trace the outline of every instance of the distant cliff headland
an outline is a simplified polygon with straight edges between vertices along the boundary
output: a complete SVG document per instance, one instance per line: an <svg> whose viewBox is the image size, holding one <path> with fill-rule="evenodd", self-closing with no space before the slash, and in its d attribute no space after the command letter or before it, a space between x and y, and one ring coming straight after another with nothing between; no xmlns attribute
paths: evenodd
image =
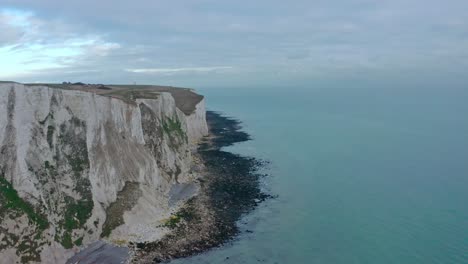
<svg viewBox="0 0 468 264"><path fill-rule="evenodd" d="M204 97L190 89L161 86L137 85L89 85L81 83L41 84L26 85L12 82L0 82L0 263L79 263L132 261L139 263L152 263L190 255L221 244L237 233L236 221L266 197L260 190L258 181L261 176L255 171L262 162L221 151L221 147L249 139L248 135L240 131L239 122L205 110Z"/></svg>

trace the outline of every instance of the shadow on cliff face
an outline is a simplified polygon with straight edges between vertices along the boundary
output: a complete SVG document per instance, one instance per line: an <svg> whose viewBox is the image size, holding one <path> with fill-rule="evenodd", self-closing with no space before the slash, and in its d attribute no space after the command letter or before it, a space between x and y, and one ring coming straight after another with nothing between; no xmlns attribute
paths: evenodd
<svg viewBox="0 0 468 264"><path fill-rule="evenodd" d="M240 121L231 118L225 117L218 113L207 111L207 120L210 130L210 135L200 144L198 154L206 168L205 173L200 180L201 189L199 195L189 200L185 207L181 211L174 215L169 226L173 228L173 232L160 241L152 243L140 243L136 245L138 250L134 261L140 263L157 263L176 258L187 257L221 245L231 239L240 232L236 223L243 215L251 211L261 202L271 196L261 191L260 180L264 175L258 172L265 162L249 157L242 156L221 150L222 147L230 146L235 143L250 140L250 136L241 130Z"/></svg>

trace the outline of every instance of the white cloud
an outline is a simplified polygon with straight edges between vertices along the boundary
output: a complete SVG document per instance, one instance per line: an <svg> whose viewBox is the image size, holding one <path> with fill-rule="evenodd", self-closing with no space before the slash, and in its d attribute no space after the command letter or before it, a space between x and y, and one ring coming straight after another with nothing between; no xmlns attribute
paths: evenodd
<svg viewBox="0 0 468 264"><path fill-rule="evenodd" d="M109 53L113 51L121 48L121 45L117 43L114 43L111 42L107 43L93 43L90 45L89 46L89 50L91 55L103 56L107 56Z"/></svg>
<svg viewBox="0 0 468 264"><path fill-rule="evenodd" d="M34 72L38 72L42 73L46 70L72 68L76 65L81 63L81 60L89 58L105 57L121 47L119 43L105 41L101 36L93 34L86 34L72 30L73 26L64 24L63 21L53 20L44 20L37 17L31 12L13 9L0 9L0 58L0 78L5 79L20 78L34 74Z"/></svg>
<svg viewBox="0 0 468 264"><path fill-rule="evenodd" d="M195 0L156 1L152 0L138 0L134 2L103 0L62 1L58 0L1 0L3 7L12 6L18 8L5 10L0 18L0 62L0 79L8 73L23 77L25 73L35 74L34 79L67 79L72 73L74 78L92 78L99 82L159 82L169 78L175 82L192 82L198 78L202 83L212 79L201 73L212 74L210 77L238 79L247 83L262 76L282 75L291 79L309 78L313 72L327 73L331 76L339 76L345 72L382 71L404 72L409 69L437 68L442 71L465 71L468 60L468 19L466 15L467 0L440 1L436 0L352 0L340 2L339 9L334 1L297 0L292 4L279 0L237 1ZM90 69L101 72L94 74L84 72ZM26 80L18 76L17 81ZM210 65L230 65L216 67Z"/></svg>
<svg viewBox="0 0 468 264"><path fill-rule="evenodd" d="M8 14L8 13L4 12L0 12L0 47L2 46L11 44L20 41L24 34L22 27L18 25L18 21L15 21L15 17Z"/></svg>
<svg viewBox="0 0 468 264"><path fill-rule="evenodd" d="M178 73L179 72L212 72L214 71L231 69L234 67L228 66L218 66L216 67L195 67L173 68L148 68L130 69L126 69L127 72L137 73L156 74Z"/></svg>

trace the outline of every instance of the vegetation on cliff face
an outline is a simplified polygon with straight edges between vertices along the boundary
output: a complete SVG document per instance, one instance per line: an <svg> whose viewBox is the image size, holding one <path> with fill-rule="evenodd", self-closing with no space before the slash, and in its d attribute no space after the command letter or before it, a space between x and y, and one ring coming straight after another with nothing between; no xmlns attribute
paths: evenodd
<svg viewBox="0 0 468 264"><path fill-rule="evenodd" d="M29 261L41 261L39 247L44 243L39 240L43 231L49 227L49 223L46 217L41 213L39 209L34 207L19 196L18 193L11 184L5 179L3 173L0 176L0 218L5 220L5 217L11 217L13 219L22 215L27 215L30 225L36 227L32 234L20 236L12 234L0 227L1 234L3 234L2 239L0 242L0 250L12 246L16 247L17 251L21 256L21 260L24 264Z"/></svg>
<svg viewBox="0 0 468 264"><path fill-rule="evenodd" d="M123 214L127 211L133 208L142 194L138 183L126 182L124 187L117 195L116 201L111 204L106 210L106 219L103 225L103 229L100 237L108 237L115 228L123 224L124 224Z"/></svg>
<svg viewBox="0 0 468 264"><path fill-rule="evenodd" d="M181 123L177 117L172 118L168 117L163 120L163 129L166 133L171 134L175 134L181 137L181 138L185 138L187 136L186 135L182 128Z"/></svg>
<svg viewBox="0 0 468 264"><path fill-rule="evenodd" d="M145 143L146 147L150 150L153 156L154 156L159 167L161 167L161 163L162 153L161 146L163 138L163 130L160 124L161 123L156 114L152 109L143 103L142 102L139 106L140 109L142 122L141 122Z"/></svg>
<svg viewBox="0 0 468 264"><path fill-rule="evenodd" d="M159 167L163 169L169 176L177 181L177 177L181 172L180 166L176 164L174 170L162 163L163 149L162 144L165 139L170 148L175 151L179 151L179 149L183 144L188 143L188 138L182 127L182 124L177 117L171 118L168 117L160 119L153 110L143 103L139 104L142 117L142 125L145 144L154 156Z"/></svg>
<svg viewBox="0 0 468 264"><path fill-rule="evenodd" d="M78 245L80 244L79 241L74 243L72 241L72 233L74 229L79 229L83 228L88 218L90 217L93 206L92 201L77 201L67 195L65 198L65 203L67 207L64 213L64 218L59 224L64 230L62 238L57 238L65 248L72 248L73 244Z"/></svg>
<svg viewBox="0 0 468 264"><path fill-rule="evenodd" d="M162 123L163 131L168 135L169 139L169 146L175 150L179 148L183 143L187 143L188 142L188 138L185 132L182 128L182 125L176 115L173 119L169 117L163 118Z"/></svg>
<svg viewBox="0 0 468 264"><path fill-rule="evenodd" d="M30 171L37 175L42 188L47 190L45 199L48 203L48 209L54 214L60 215L62 218L57 224L57 233L55 237L56 241L61 243L66 248L71 248L75 245L81 244L82 240L74 234L74 230L85 228L85 224L91 215L94 205L92 198L91 185L87 175L89 168L88 152L86 142L86 123L78 118L73 117L68 121L57 126L55 123L53 112L51 112L44 121L38 123L45 129L45 136L51 152L53 155L53 159L44 161L43 166L38 168L31 165ZM71 178L74 187L72 191L81 197L77 199L58 189L55 183L67 179L67 176ZM41 136L41 131L35 131L37 138Z"/></svg>
<svg viewBox="0 0 468 264"><path fill-rule="evenodd" d="M18 194L11 184L5 179L3 175L0 175L0 216L4 217L3 216L7 210L10 210L20 214L26 214L31 222L35 223L40 230L45 230L49 225L47 218L40 213L30 204L22 199Z"/></svg>
<svg viewBox="0 0 468 264"><path fill-rule="evenodd" d="M86 174L89 168L88 152L86 142L86 122L74 117L71 120L60 125L60 135L58 138L58 148L62 157L64 162L63 166L67 166L71 167L71 174L74 184L74 191L80 195L81 199L77 200L69 196L64 196L65 211L63 216L63 220L59 222L60 226L63 230L63 235L60 241L65 248L71 248L74 244L80 244L79 239L77 243L73 243L73 230L84 228L87 221L91 215L94 205L92 198L91 185L89 180Z"/></svg>

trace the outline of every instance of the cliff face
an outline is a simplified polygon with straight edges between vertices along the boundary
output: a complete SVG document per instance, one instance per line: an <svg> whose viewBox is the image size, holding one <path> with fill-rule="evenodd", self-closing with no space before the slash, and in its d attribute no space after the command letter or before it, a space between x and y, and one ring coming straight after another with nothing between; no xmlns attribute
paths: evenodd
<svg viewBox="0 0 468 264"><path fill-rule="evenodd" d="M171 210L169 204L171 189L191 182L197 176L190 170L193 166L192 151L196 142L208 132L203 98L193 103L193 109L182 111L170 91L146 89L144 94L121 90L107 95L74 89L61 89L44 86L29 86L13 83L0 83L0 263L28 262L61 263L81 246L102 238L115 242L124 241L154 241L162 236L161 220L169 215Z"/></svg>

